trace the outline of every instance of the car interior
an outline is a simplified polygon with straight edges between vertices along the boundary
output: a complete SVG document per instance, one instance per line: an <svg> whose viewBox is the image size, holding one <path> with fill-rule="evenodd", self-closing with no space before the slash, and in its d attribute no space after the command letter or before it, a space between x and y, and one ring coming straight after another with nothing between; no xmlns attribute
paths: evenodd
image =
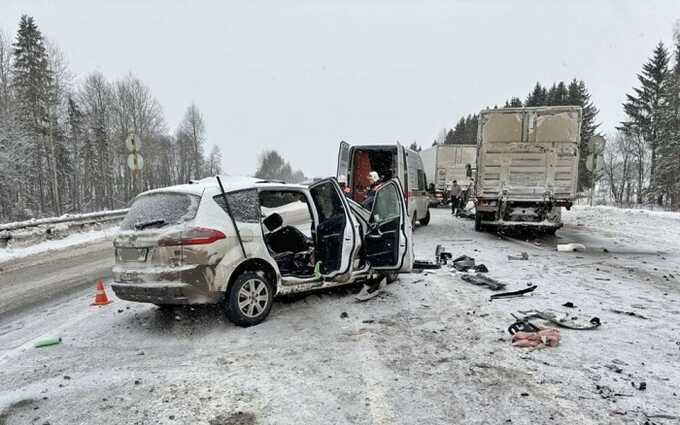
<svg viewBox="0 0 680 425"><path fill-rule="evenodd" d="M382 181L387 181L397 175L396 152L392 149L379 148L381 149L356 149L353 151L351 185L352 183L352 199L359 203L365 202L367 189L371 186L368 176L370 171L376 171L379 175Z"/></svg>
<svg viewBox="0 0 680 425"><path fill-rule="evenodd" d="M315 244L311 236L313 228L313 220L305 196L301 192L289 191L264 191L259 194L261 211L263 216L262 223L265 243L272 257L276 261L282 276L308 277L313 275L315 262Z"/></svg>

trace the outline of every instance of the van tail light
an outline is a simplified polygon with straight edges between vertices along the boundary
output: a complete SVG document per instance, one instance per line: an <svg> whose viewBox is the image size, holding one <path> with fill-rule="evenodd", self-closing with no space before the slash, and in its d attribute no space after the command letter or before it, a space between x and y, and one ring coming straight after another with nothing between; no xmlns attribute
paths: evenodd
<svg viewBox="0 0 680 425"><path fill-rule="evenodd" d="M159 246L171 246L194 245L210 244L226 237L221 231L213 229L198 227L194 227L176 234L174 234L159 240Z"/></svg>

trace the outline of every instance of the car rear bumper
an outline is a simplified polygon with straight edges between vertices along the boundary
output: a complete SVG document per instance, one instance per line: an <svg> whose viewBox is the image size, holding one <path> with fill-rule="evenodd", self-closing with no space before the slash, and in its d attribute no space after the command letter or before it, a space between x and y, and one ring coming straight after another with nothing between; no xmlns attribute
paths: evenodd
<svg viewBox="0 0 680 425"><path fill-rule="evenodd" d="M129 301L159 304L210 304L219 302L222 298L222 292L204 292L189 284L178 282L156 282L130 283L112 282L111 287L118 298Z"/></svg>

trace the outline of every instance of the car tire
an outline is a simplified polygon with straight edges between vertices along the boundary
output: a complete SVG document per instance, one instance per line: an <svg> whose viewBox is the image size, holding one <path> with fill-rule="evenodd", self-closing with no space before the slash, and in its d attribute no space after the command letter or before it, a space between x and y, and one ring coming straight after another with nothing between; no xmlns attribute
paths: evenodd
<svg viewBox="0 0 680 425"><path fill-rule="evenodd" d="M237 277L226 296L224 305L226 316L230 321L238 326L246 327L256 325L265 320L271 309L273 302L274 288L271 282L265 277L253 271L246 271Z"/></svg>
<svg viewBox="0 0 680 425"><path fill-rule="evenodd" d="M425 226L426 226L429 224L430 220L430 213L429 209L428 209L425 217L419 220L420 225Z"/></svg>

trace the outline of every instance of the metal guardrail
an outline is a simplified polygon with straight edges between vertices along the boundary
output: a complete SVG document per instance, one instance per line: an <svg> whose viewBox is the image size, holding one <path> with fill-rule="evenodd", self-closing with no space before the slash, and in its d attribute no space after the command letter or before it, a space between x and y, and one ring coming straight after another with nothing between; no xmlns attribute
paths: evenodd
<svg viewBox="0 0 680 425"><path fill-rule="evenodd" d="M9 223L0 225L0 248L6 247L10 241L14 241L26 243L34 239L53 238L59 238L60 235L72 233L74 231L83 230L88 226L113 222L122 220L129 209L116 210L81 214L30 220L21 222Z"/></svg>

